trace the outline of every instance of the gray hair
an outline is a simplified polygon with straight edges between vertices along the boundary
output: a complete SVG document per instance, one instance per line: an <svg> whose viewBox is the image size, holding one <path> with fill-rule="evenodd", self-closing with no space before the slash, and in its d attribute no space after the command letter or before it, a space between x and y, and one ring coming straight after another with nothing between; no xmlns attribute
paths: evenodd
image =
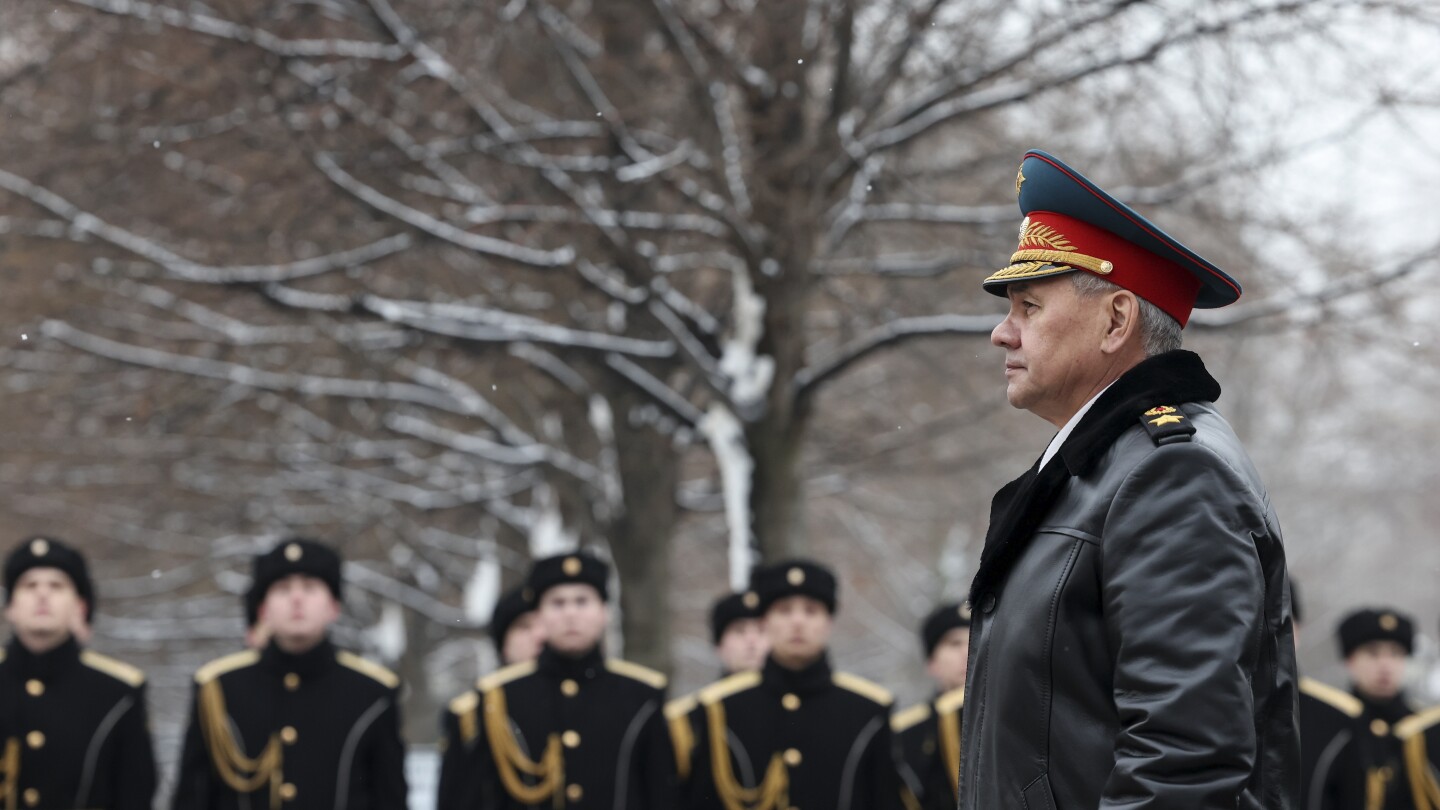
<svg viewBox="0 0 1440 810"><path fill-rule="evenodd" d="M1179 349L1182 344L1182 328L1178 321L1147 300L1138 296L1140 331L1144 352L1147 357ZM1078 270L1069 274L1076 292L1083 297L1089 297L1121 289L1118 285L1090 272Z"/></svg>

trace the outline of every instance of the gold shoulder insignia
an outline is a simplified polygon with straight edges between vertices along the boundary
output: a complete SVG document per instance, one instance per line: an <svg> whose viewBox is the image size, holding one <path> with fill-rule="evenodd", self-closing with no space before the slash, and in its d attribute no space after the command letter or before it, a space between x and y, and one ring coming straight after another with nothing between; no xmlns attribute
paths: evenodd
<svg viewBox="0 0 1440 810"><path fill-rule="evenodd" d="M891 719L891 727L893 732L898 733L905 731L917 725L927 719L930 715L931 711L928 703L922 703L906 709L894 715Z"/></svg>
<svg viewBox="0 0 1440 810"><path fill-rule="evenodd" d="M479 695L472 689L465 692L449 701L448 705L448 709L453 715L460 716L466 714L475 710L479 704Z"/></svg>
<svg viewBox="0 0 1440 810"><path fill-rule="evenodd" d="M529 661L510 665L479 679L476 687L479 692L484 693L534 672L536 668L535 662Z"/></svg>
<svg viewBox="0 0 1440 810"><path fill-rule="evenodd" d="M606 660L606 668L613 673L643 682L656 689L665 689L668 683L668 679L663 673L638 664L620 659L611 658Z"/></svg>
<svg viewBox="0 0 1440 810"><path fill-rule="evenodd" d="M1436 706L1421 711L1402 720L1394 726L1396 737L1403 740L1422 732L1440 723L1440 706Z"/></svg>
<svg viewBox="0 0 1440 810"><path fill-rule="evenodd" d="M1300 691L1333 707L1352 718L1357 718L1363 713L1364 709L1362 702L1352 695L1339 689L1307 677L1302 677L1299 682Z"/></svg>
<svg viewBox="0 0 1440 810"><path fill-rule="evenodd" d="M80 659L85 665L102 672L133 687L137 687L143 684L146 680L144 672L138 668L120 661L90 650L83 650L80 655Z"/></svg>
<svg viewBox="0 0 1440 810"><path fill-rule="evenodd" d="M253 665L259 661L260 655L259 651L253 650L246 650L227 655L212 661L203 666L196 672L195 679L197 683L204 684L232 671Z"/></svg>
<svg viewBox="0 0 1440 810"><path fill-rule="evenodd" d="M879 685L853 674L842 672L836 672L833 676L833 681L836 685L865 697L877 703L887 705L893 703L893 695L890 691Z"/></svg>
<svg viewBox="0 0 1440 810"><path fill-rule="evenodd" d="M963 707L965 695L965 689L963 686L947 692L938 697L935 702L937 712L944 714L950 714Z"/></svg>
<svg viewBox="0 0 1440 810"><path fill-rule="evenodd" d="M367 676L387 687L393 689L400 685L400 677L388 668L347 651L337 651L336 658L339 663L351 669Z"/></svg>
<svg viewBox="0 0 1440 810"><path fill-rule="evenodd" d="M665 717L669 720L673 720L687 716L698 704L698 698L694 693L670 701L665 705L664 710Z"/></svg>
<svg viewBox="0 0 1440 810"><path fill-rule="evenodd" d="M759 685L762 680L761 673L753 671L748 671L729 676L702 689L696 693L698 702L705 705L709 705L722 701L728 697Z"/></svg>

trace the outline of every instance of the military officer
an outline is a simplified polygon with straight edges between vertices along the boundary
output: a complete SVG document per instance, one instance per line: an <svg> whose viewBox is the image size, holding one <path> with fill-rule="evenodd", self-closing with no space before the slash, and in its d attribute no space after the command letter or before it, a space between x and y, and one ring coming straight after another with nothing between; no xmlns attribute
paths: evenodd
<svg viewBox="0 0 1440 810"><path fill-rule="evenodd" d="M529 595L529 586L518 586L503 594L494 607L489 626L490 635L502 667L535 660L543 648L544 632ZM470 755L462 738L461 722L479 703L478 685L451 700L441 717L441 758L436 805L442 808L457 806L451 795L461 789L468 774L468 760Z"/></svg>
<svg viewBox="0 0 1440 810"><path fill-rule="evenodd" d="M328 632L340 615L342 594L341 561L336 551L314 540L287 539L254 560L254 584L260 594L259 618L272 635L264 647L229 655L201 667L195 677L194 701L183 747L173 807L177 810L224 808L391 810L405 807L404 748L400 735L398 679L391 671L334 646Z"/></svg>
<svg viewBox="0 0 1440 810"><path fill-rule="evenodd" d="M1407 776L1411 783L1412 793L1417 810L1440 810L1440 706L1435 706L1413 715L1397 724L1395 734L1402 744Z"/></svg>
<svg viewBox="0 0 1440 810"><path fill-rule="evenodd" d="M758 670L762 667L769 648L761 623L758 596L752 593L733 593L716 600L712 607L710 624L716 655L720 662L723 676L745 671Z"/></svg>
<svg viewBox="0 0 1440 810"><path fill-rule="evenodd" d="M95 599L86 561L79 552L54 538L31 538L12 551L5 563L6 619L14 633L0 656L0 740L4 740L0 764L0 806L6 808L121 808L150 810L156 785L156 769L146 716L145 677L138 669L81 647L73 633L76 627L89 625Z"/></svg>
<svg viewBox="0 0 1440 810"><path fill-rule="evenodd" d="M967 604L949 603L938 606L924 620L920 633L928 671L937 688L934 699L897 713L891 720L900 757L902 796L906 808L931 808L953 810L958 801L961 713L968 659L971 612Z"/></svg>
<svg viewBox="0 0 1440 810"><path fill-rule="evenodd" d="M837 600L837 580L828 569L810 560L792 560L755 570L749 589L756 595L771 649L761 671L739 673L699 691L689 705L672 705L666 709L671 718L687 717L688 723L671 723L682 780L680 807L696 810L882 810L900 807L900 789L888 719L893 697L884 689L861 678L831 669L827 651Z"/></svg>
<svg viewBox="0 0 1440 810"><path fill-rule="evenodd" d="M607 808L631 810L668 810L673 807L673 766L663 714L666 678L654 670L603 655L602 641L609 619L608 596L609 565L590 553L575 552L536 561L527 584L546 638L538 659L514 664L480 679L477 688L454 700L445 719L447 744L439 797L440 809L518 810L522 808Z"/></svg>
<svg viewBox="0 0 1440 810"><path fill-rule="evenodd" d="M1335 783L1336 807L1372 810L1406 810L1437 807L1429 801L1427 776L1434 777L1424 758L1412 763L1406 757L1405 741L1397 733L1403 729L1414 739L1414 730L1424 722L1409 720L1416 713L1404 691L1405 670L1414 645L1414 625L1412 619L1391 607L1357 609L1345 617L1336 629L1340 649L1351 684L1351 695L1360 702L1353 743L1345 747L1337 757Z"/></svg>

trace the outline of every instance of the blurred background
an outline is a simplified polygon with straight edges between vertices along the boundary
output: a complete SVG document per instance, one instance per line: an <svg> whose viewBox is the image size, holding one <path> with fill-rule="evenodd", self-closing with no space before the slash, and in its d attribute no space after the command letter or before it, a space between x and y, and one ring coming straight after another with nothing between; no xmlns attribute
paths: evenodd
<svg viewBox="0 0 1440 810"><path fill-rule="evenodd" d="M1015 248L1014 172L1026 147L1047 149L1138 208L1245 284L1240 304L1194 317L1185 337L1225 387L1220 402L1265 476L1307 604L1300 656L1306 673L1343 685L1331 628L1352 607L1389 604L1415 616L1422 633L1410 691L1419 702L1440 700L1440 497L1440 350L1440 7L1426 0L485 0L4 0L0 15L0 542L48 533L86 549L99 582L94 647L147 669L160 755L174 759L193 669L239 645L250 556L290 533L326 539L344 549L350 586L340 641L394 666L407 681L407 737L433 743L440 707L496 662L484 633L495 598L537 557L583 544L615 559L620 595L611 652L670 672L677 695L717 675L705 622L711 600L742 583L752 561L810 553L842 575L836 664L894 688L904 703L926 696L917 623L938 600L963 598L982 543L992 493L1031 464L1054 430L1005 404L1001 353L987 341L1002 305L977 285Z"/></svg>

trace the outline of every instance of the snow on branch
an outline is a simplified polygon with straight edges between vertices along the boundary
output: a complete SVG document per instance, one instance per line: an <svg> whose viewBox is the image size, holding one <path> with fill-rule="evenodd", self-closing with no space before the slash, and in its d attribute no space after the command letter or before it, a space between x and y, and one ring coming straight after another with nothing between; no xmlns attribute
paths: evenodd
<svg viewBox="0 0 1440 810"><path fill-rule="evenodd" d="M609 367L653 398L674 414L682 419L691 427L697 426L704 415L699 409L684 397L625 356L617 354L608 354L605 361Z"/></svg>
<svg viewBox="0 0 1440 810"><path fill-rule="evenodd" d="M471 233L451 225L388 196L361 182L340 167L329 153L321 152L314 156L314 163L335 184L377 210L419 229L435 237L481 254L490 255L538 268L556 268L570 265L575 259L574 249L567 247L549 251L530 248L500 239Z"/></svg>
<svg viewBox="0 0 1440 810"><path fill-rule="evenodd" d="M966 267L983 267L997 264L997 254L993 251L971 250L913 254L909 253L888 255L871 258L845 258L820 261L816 263L812 272L825 276L870 275L904 278L932 278Z"/></svg>
<svg viewBox="0 0 1440 810"><path fill-rule="evenodd" d="M557 458L552 448L538 443L518 447L501 444L472 433L448 429L412 414L386 414L383 421L387 428L440 446L494 463L520 467L551 463ZM593 466L576 462L567 455L565 463L582 480L593 480L597 473Z"/></svg>
<svg viewBox="0 0 1440 810"><path fill-rule="evenodd" d="M159 265L170 275L181 280L214 284L275 283L307 278L368 263L404 250L412 245L412 238L404 233L393 235L361 247L286 264L262 265L210 266L185 259L157 242L111 224L73 204L57 194L22 177L0 169L0 187L26 198L68 221L74 230L91 235Z"/></svg>
<svg viewBox="0 0 1440 810"><path fill-rule="evenodd" d="M675 347L670 341L654 341L575 329L496 309L457 304L442 304L388 299L373 295L364 295L358 299L358 304L383 319L424 331L479 342L506 342L525 341L602 352L613 352L647 358L666 358L674 355Z"/></svg>
<svg viewBox="0 0 1440 810"><path fill-rule="evenodd" d="M698 424L699 431L706 437L716 461L721 481L728 538L728 554L730 583L733 590L743 590L755 560L753 535L751 529L750 497L754 460L748 449L743 427L733 412L722 403L716 401Z"/></svg>
<svg viewBox="0 0 1440 810"><path fill-rule="evenodd" d="M118 291L150 306L176 314L214 334L220 335L233 345L249 346L273 343L289 343L306 342L314 338L315 330L307 326L258 326L249 324L193 302L159 287L122 280L114 286Z"/></svg>
<svg viewBox="0 0 1440 810"><path fill-rule="evenodd" d="M971 336L989 334L1000 320L997 315L938 315L896 319L843 345L829 356L799 371L793 380L799 397L814 391L817 387L873 352L913 338L950 335Z"/></svg>
<svg viewBox="0 0 1440 810"><path fill-rule="evenodd" d="M860 219L867 222L921 222L945 224L977 225L1002 224L1018 220L1017 208L1014 204L969 206L936 204L897 203L863 206Z"/></svg>
<svg viewBox="0 0 1440 810"><path fill-rule="evenodd" d="M345 580L357 587L388 600L394 601L438 624L449 627L471 627L463 609L450 606L414 587L401 582L363 563L346 561L343 567Z"/></svg>
<svg viewBox="0 0 1440 810"><path fill-rule="evenodd" d="M127 16L237 42L252 44L262 49L286 58L337 57L396 62L405 56L406 51L397 45L342 39L285 39L263 29L243 25L213 16L136 0L69 0L74 4L121 16Z"/></svg>

